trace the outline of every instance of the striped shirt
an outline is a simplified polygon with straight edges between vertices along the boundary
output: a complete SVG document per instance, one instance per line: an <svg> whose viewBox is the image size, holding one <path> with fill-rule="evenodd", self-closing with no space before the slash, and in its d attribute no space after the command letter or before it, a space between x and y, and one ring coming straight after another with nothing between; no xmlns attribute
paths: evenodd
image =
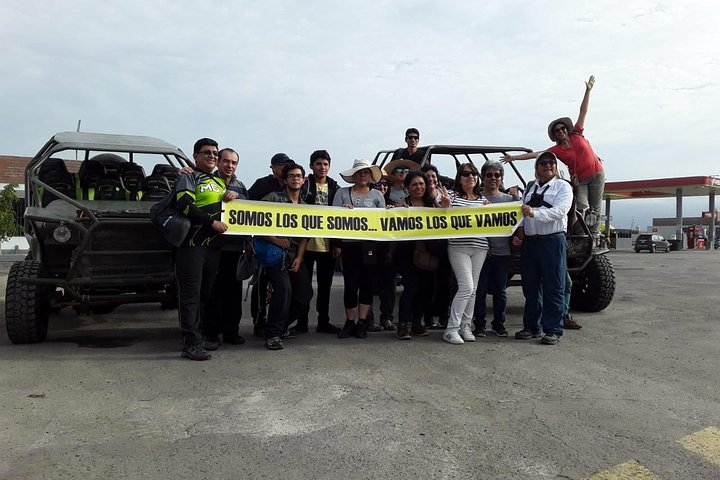
<svg viewBox="0 0 720 480"><path fill-rule="evenodd" d="M448 240L448 245L453 246L472 247L480 249L489 249L487 238L483 237L462 237L460 238L452 238ZM485 204L485 199L481 196L475 200L466 199L451 191L449 192L451 199L451 207L483 207Z"/></svg>

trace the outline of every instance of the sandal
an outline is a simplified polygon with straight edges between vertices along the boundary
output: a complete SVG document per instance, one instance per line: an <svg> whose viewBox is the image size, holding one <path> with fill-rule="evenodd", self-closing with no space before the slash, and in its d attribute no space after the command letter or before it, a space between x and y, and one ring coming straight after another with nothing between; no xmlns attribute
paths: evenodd
<svg viewBox="0 0 720 480"><path fill-rule="evenodd" d="M396 327L391 320L387 319L389 320L385 320L382 325L382 328L387 331L395 331L396 329Z"/></svg>
<svg viewBox="0 0 720 480"><path fill-rule="evenodd" d="M367 332L377 332L382 331L383 327L375 323L370 323L372 324L368 324L367 328Z"/></svg>

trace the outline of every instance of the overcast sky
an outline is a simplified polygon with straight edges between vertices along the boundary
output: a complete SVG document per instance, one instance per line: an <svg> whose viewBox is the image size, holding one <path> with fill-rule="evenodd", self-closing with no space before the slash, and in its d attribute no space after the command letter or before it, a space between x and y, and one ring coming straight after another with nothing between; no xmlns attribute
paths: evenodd
<svg viewBox="0 0 720 480"><path fill-rule="evenodd" d="M196 138L210 136L241 153L240 177L248 185L267 172L271 155L281 150L305 165L313 149L325 148L332 154L334 177L357 157L372 157L380 149L402 146L405 128L413 126L421 130L421 144L521 145L537 150L551 145L546 132L548 121L564 115L576 119L587 76L596 74L585 134L604 161L608 181L720 174L714 150L719 124L716 113L720 105L720 3L712 1L495 1L385 0L228 2L144 0L105 1L87 0L4 0L0 6L0 154L32 156L55 132L73 130L82 118L82 131L149 135L165 139L189 153ZM612 215L616 226L648 225L652 216L674 216L675 200L614 202ZM707 209L707 199L685 202L685 216Z"/></svg>

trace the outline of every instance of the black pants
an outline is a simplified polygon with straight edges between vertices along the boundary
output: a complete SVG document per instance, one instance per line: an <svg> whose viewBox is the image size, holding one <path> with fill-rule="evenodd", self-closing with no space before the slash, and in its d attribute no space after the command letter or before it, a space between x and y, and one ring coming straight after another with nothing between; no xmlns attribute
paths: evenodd
<svg viewBox="0 0 720 480"><path fill-rule="evenodd" d="M347 309L357 308L358 304L370 305L373 293L373 283L370 269L375 267L363 264L363 259L362 244L359 242L343 242L342 247L342 260L344 283L344 307Z"/></svg>
<svg viewBox="0 0 720 480"><path fill-rule="evenodd" d="M285 327L289 327L292 323L296 322L299 327L307 327L311 300L313 295L310 272L302 265L297 272L288 271L291 287L291 295L288 321Z"/></svg>
<svg viewBox="0 0 720 480"><path fill-rule="evenodd" d="M224 337L235 336L239 334L239 325L242 315L242 302L243 282L238 280L236 276L238 260L243 253L239 251L221 250L218 269L207 310L203 333L210 338L216 338L222 333Z"/></svg>
<svg viewBox="0 0 720 480"><path fill-rule="evenodd" d="M380 300L380 318L383 323L388 320L392 321L395 307L396 297L396 282L395 284L396 272L395 267L393 263L381 263L373 267L373 275L374 289Z"/></svg>
<svg viewBox="0 0 720 480"><path fill-rule="evenodd" d="M313 293L306 269L302 268L297 272L290 272L285 264L281 263L275 266L263 267L268 282L272 288L271 300L269 305L265 330L266 339L281 336L291 324L304 314L306 316Z"/></svg>
<svg viewBox="0 0 720 480"><path fill-rule="evenodd" d="M289 316L291 289L291 285L289 275L286 268L281 261L278 265L262 267L268 283L272 286L272 294L268 309L265 330L265 338L268 339L281 336L285 331L287 327ZM261 290L262 296L261 301L264 301L265 290Z"/></svg>
<svg viewBox="0 0 720 480"><path fill-rule="evenodd" d="M178 311L180 327L184 345L196 345L202 343L201 331L206 310L205 306L210 298L213 284L216 276L220 255L219 248L195 246L180 246L177 251L175 262L175 268L178 296Z"/></svg>
<svg viewBox="0 0 720 480"><path fill-rule="evenodd" d="M426 326L431 326L433 316L438 316L442 323L446 323L449 316L449 308L456 289L453 272L447 254L440 257L438 268L434 273L433 286L434 291L431 295L433 299L430 305L425 311L425 322Z"/></svg>
<svg viewBox="0 0 720 480"><path fill-rule="evenodd" d="M417 325L421 325L423 314L432 306L432 301L434 278L435 272L418 269L413 265L410 264L402 266L401 270L403 281L403 290L399 302L398 323L413 323Z"/></svg>
<svg viewBox="0 0 720 480"><path fill-rule="evenodd" d="M308 278L310 282L312 279L314 265L316 265L317 273L316 309L318 316L318 325L326 325L330 323L329 308L331 288L335 270L335 266L336 260L333 256L332 251L328 252L320 252L306 251L304 257L304 263L309 276ZM303 319L298 319L298 326L307 326L307 317L302 324Z"/></svg>

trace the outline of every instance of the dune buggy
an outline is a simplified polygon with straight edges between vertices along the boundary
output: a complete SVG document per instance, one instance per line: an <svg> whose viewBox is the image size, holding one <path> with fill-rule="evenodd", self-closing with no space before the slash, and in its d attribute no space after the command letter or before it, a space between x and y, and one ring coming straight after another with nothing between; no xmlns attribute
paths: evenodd
<svg viewBox="0 0 720 480"><path fill-rule="evenodd" d="M55 134L25 168L25 193L27 205L22 226L30 247L27 259L12 265L8 275L5 302L5 319L9 339L17 344L43 341L47 335L49 313L70 305L79 312L108 313L122 303L159 302L169 309L176 304L172 249L149 220L149 208L173 190L178 168L192 164L178 147L152 137L71 132Z"/></svg>
<svg viewBox="0 0 720 480"><path fill-rule="evenodd" d="M592 235L588 226L588 221L599 221L594 215L583 215L587 212L578 212L577 221L568 235L567 267L573 282L571 298L571 308L581 311L596 312L603 310L612 302L615 290L615 278L614 269L607 255L609 251L603 239L600 248L595 247ZM418 149L424 152L421 165L429 163L438 168L441 183L451 187L459 164L470 162L479 167L489 159L498 160L503 154L524 153L532 151L523 147L440 145L431 145ZM522 190L527 185L515 162L505 165L504 187L517 186ZM512 246L512 256L508 281L512 285L520 285L520 258L521 248ZM373 163L381 167L392 159L395 150L382 150L375 156ZM524 164L532 170L533 162L519 162ZM532 174L527 178L535 178Z"/></svg>

